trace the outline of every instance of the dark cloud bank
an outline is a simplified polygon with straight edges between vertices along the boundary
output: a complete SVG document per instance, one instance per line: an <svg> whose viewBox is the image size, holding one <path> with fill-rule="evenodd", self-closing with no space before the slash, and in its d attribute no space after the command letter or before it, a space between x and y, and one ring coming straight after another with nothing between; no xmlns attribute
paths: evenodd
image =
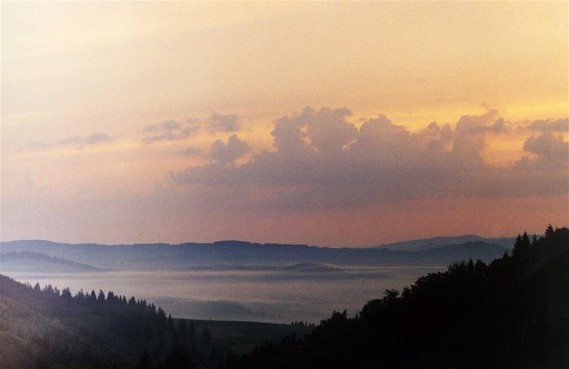
<svg viewBox="0 0 569 369"><path fill-rule="evenodd" d="M459 197L464 198L548 195L565 195L568 190L569 145L559 133L567 131L568 119L534 121L524 127L528 137L523 145L526 155L511 165L498 167L487 164L482 157L486 135L507 135L509 125L492 110L481 116L467 115L461 117L453 130L450 125L429 124L425 129L413 133L382 115L366 121L358 128L348 120L351 113L347 108L317 110L307 107L302 112L276 119L272 133L274 148L255 155L239 166L235 163L251 151L249 145L233 134L226 143L219 140L214 143L209 154L209 164L172 173L171 177L177 184L189 186L196 199L201 199L210 206L233 206L238 203L259 208L297 209L334 208L369 205L424 198ZM222 125L230 127L235 118L229 119Z"/></svg>

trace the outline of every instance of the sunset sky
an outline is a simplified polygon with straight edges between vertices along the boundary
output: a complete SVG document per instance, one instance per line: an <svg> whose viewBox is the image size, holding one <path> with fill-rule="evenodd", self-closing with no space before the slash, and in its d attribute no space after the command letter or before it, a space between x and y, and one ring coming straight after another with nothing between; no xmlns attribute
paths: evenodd
<svg viewBox="0 0 569 369"><path fill-rule="evenodd" d="M398 240L446 235L477 234L491 237L543 232L548 223L564 227L569 219L568 2L397 2L335 3L1 2L1 240L40 239L68 242L126 243L149 242L205 242L228 239L262 242L302 243L329 246L369 246Z"/></svg>

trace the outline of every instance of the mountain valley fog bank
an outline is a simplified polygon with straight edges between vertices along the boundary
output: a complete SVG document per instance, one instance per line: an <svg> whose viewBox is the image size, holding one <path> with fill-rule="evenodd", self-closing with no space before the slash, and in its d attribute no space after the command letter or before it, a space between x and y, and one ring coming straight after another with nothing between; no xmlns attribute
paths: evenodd
<svg viewBox="0 0 569 369"><path fill-rule="evenodd" d="M330 248L301 245L259 244L236 241L224 241L207 244L189 243L177 245L160 244L112 245L84 244L65 244L46 241L16 241L0 243L0 265L3 273L19 281L44 286L49 284L62 290L67 287L74 293L82 289L87 292L103 290L146 299L162 307L174 316L195 319L240 320L286 323L293 321L320 321L332 311L347 310L354 314L366 301L378 297L387 289L400 289L413 283L419 276L444 269L450 263L471 258L488 261L500 256L507 250L508 239L486 239L476 236L462 236L417 240L370 248Z"/></svg>

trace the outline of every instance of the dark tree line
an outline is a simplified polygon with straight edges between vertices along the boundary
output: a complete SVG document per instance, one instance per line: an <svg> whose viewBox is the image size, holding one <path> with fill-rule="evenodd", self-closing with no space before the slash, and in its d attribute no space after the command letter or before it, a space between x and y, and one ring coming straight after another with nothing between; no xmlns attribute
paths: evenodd
<svg viewBox="0 0 569 369"><path fill-rule="evenodd" d="M306 327L315 327L316 325L315 323L306 321L293 321L290 324L293 326Z"/></svg>
<svg viewBox="0 0 569 369"><path fill-rule="evenodd" d="M193 322L180 319L174 319L160 308L143 300L116 295L110 290L106 295L103 291L86 293L82 290L73 295L67 287L61 291L50 285L41 288L38 283L33 287L20 284L4 276L0 276L0 347L5 340L11 347L0 349L0 367L27 368L134 368L191 368L201 362L209 363L211 347L211 336L207 328L197 335ZM5 367L3 359L9 362ZM209 334L209 342L205 337Z"/></svg>
<svg viewBox="0 0 569 369"><path fill-rule="evenodd" d="M549 225L543 237L530 239L525 233L517 238L512 252L488 264L481 261L460 262L449 266L446 272L432 273L418 279L415 284L400 291L386 290L382 299L369 301L355 317L348 317L347 312L335 312L304 338L289 337L278 344L268 343L256 348L252 353L229 361L227 367L232 369L279 368L470 368L569 368L569 232L567 228L554 229Z"/></svg>

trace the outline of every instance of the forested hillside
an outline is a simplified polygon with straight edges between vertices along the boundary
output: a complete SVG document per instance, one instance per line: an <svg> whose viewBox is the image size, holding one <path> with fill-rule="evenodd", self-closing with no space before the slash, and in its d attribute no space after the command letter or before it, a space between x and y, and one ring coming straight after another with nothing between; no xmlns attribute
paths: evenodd
<svg viewBox="0 0 569 369"><path fill-rule="evenodd" d="M489 264L480 261L452 264L446 272L429 274L401 292L388 289L382 299L369 301L357 316L351 318L344 312L335 312L304 339L290 338L279 344L265 344L250 354L230 364L229 368L417 368L513 368L560 369L569 367L569 232L567 228L555 229L548 227L544 237L532 240L525 234L517 238L511 255L507 254Z"/></svg>
<svg viewBox="0 0 569 369"><path fill-rule="evenodd" d="M32 367L39 368L73 368L77 367L120 368L129 367L145 354L157 358L156 363L186 362L195 357L193 328L186 325L185 321L175 321L159 308L133 297L127 300L124 296L116 296L111 292L105 295L102 291L87 293L79 292L73 297L68 289L61 291L50 286L45 288L26 286L0 275L0 362L3 368L11 367L16 368Z"/></svg>
<svg viewBox="0 0 569 369"><path fill-rule="evenodd" d="M254 345L267 339L277 340L288 334L302 334L311 328L295 325L284 325L246 322L196 321L171 318L160 308L141 300L116 295L112 292L79 292L73 296L67 288L61 291L51 286L26 286L0 274L0 369L89 368L141 368L168 369L201 367L214 368L222 365L228 350L240 353L250 350Z"/></svg>

